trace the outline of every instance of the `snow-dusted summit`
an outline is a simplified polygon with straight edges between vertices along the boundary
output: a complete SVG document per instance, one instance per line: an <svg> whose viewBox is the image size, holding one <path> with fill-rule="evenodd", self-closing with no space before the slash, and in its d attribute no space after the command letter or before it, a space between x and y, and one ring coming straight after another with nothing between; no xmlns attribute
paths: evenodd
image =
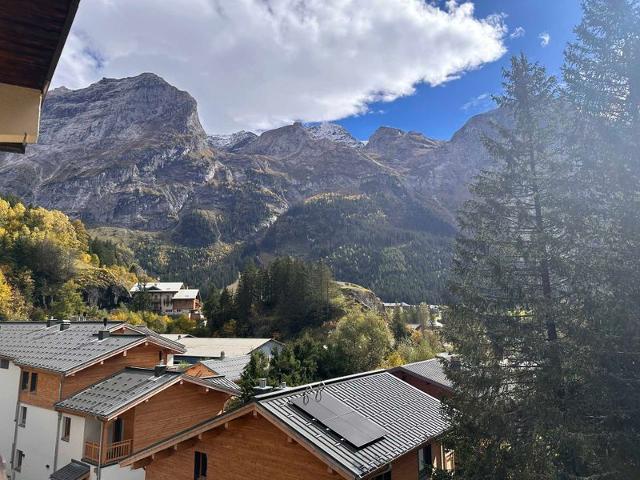
<svg viewBox="0 0 640 480"><path fill-rule="evenodd" d="M209 143L212 147L223 150L232 150L243 146L257 138L256 134L252 132L242 130L229 134L212 134L208 136Z"/></svg>
<svg viewBox="0 0 640 480"><path fill-rule="evenodd" d="M332 123L325 122L310 126L305 126L308 132L314 139L327 139L334 142L357 148L363 147L363 144L352 136L346 129L339 125Z"/></svg>

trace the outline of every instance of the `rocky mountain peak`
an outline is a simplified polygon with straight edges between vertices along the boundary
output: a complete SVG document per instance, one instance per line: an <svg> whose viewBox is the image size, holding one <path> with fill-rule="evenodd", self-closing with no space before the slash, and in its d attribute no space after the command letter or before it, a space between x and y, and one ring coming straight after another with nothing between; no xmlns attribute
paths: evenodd
<svg viewBox="0 0 640 480"><path fill-rule="evenodd" d="M231 151L241 148L259 137L255 133L248 131L242 130L229 134L212 134L208 136L209 145L215 149Z"/></svg>
<svg viewBox="0 0 640 480"><path fill-rule="evenodd" d="M298 152L313 140L307 129L299 122L295 122L294 124L285 126L264 132L256 139L238 150L244 153L251 154L268 155L276 157L285 157Z"/></svg>
<svg viewBox="0 0 640 480"><path fill-rule="evenodd" d="M395 128L383 126L377 129L370 138L365 148L368 153L372 153L380 156L384 158L388 164L395 165L402 165L407 159L422 155L429 151L439 147L443 142L431 139L418 132L412 131L408 132Z"/></svg>
<svg viewBox="0 0 640 480"><path fill-rule="evenodd" d="M343 127L337 124L325 122L318 124L305 127L313 139L325 139L348 146L356 148L362 148L363 144L356 139Z"/></svg>
<svg viewBox="0 0 640 480"><path fill-rule="evenodd" d="M145 73L137 76L121 79L105 78L85 88L72 90L63 87L54 90L46 98L43 109L40 144L60 144L81 143L85 145L144 136L156 137L178 134L205 135L198 118L196 101L189 94L174 87L155 74Z"/></svg>

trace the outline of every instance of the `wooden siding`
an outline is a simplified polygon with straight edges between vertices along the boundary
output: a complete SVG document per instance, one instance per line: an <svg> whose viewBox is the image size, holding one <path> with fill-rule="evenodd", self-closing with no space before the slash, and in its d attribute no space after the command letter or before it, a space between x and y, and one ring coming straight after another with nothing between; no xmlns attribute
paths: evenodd
<svg viewBox="0 0 640 480"><path fill-rule="evenodd" d="M104 360L103 364L98 363L72 375L64 378L62 393L62 398L66 398L71 395L129 366L138 367L152 368L159 363L159 352L162 352L164 362L166 359L166 354L161 347L150 343L146 346L143 344L128 350L126 357L121 353Z"/></svg>
<svg viewBox="0 0 640 480"><path fill-rule="evenodd" d="M133 452L137 451L205 420L214 417L221 412L226 401L230 398L229 394L212 390L205 394L205 388L185 381L183 384L177 383L153 396L147 401L135 406L135 417L133 437Z"/></svg>
<svg viewBox="0 0 640 480"><path fill-rule="evenodd" d="M325 464L297 443L288 441L287 435L261 416L255 417L251 413L229 423L229 429L222 426L203 434L202 440L181 451L179 444L177 452L172 449L161 452L146 468L145 480L192 480L194 473L194 451L206 452L208 459L208 478L214 479L221 478L228 480L262 480L266 479L281 480L336 480L341 477L336 472L331 473Z"/></svg>
<svg viewBox="0 0 640 480"><path fill-rule="evenodd" d="M37 388L35 392L30 392L28 385L26 390L20 390L19 400L23 403L49 409L53 409L53 405L60 400L60 385L62 377L59 375L37 370L26 369L22 369L21 374L26 371L30 374L34 372L38 373Z"/></svg>
<svg viewBox="0 0 640 480"><path fill-rule="evenodd" d="M213 370L199 363L197 363L188 368L185 372L188 375L195 377L208 377L212 376L216 374Z"/></svg>
<svg viewBox="0 0 640 480"><path fill-rule="evenodd" d="M185 310L194 310L199 308L199 302L194 299L173 299L172 302L172 308L174 311Z"/></svg>
<svg viewBox="0 0 640 480"><path fill-rule="evenodd" d="M441 400L451 395L451 391L438 385L402 371L396 371L392 374L394 375L407 383L434 397Z"/></svg>

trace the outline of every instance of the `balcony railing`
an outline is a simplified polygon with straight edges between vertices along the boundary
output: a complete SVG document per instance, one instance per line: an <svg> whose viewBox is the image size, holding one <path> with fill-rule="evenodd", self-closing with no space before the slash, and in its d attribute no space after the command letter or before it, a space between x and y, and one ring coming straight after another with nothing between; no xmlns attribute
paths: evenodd
<svg viewBox="0 0 640 480"><path fill-rule="evenodd" d="M100 446L98 442L85 442L84 454L84 458L95 463L100 463L113 462L129 456L131 452L131 439L129 439L104 446L102 462L99 461L100 453Z"/></svg>

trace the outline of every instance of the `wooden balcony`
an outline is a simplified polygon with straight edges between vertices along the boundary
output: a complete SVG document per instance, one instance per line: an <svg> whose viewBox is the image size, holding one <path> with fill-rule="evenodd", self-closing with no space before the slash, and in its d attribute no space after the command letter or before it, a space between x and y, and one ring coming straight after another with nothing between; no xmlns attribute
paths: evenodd
<svg viewBox="0 0 640 480"><path fill-rule="evenodd" d="M85 442L84 453L83 458L95 464L103 464L117 461L130 455L131 451L131 446L132 440L130 439L103 446L102 461L99 461L100 455L100 446L99 442Z"/></svg>

